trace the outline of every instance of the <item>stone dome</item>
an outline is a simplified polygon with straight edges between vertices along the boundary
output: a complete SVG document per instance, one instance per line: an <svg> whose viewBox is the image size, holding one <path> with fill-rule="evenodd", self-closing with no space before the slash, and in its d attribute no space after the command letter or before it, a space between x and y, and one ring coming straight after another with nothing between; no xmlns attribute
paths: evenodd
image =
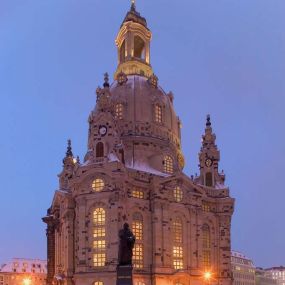
<svg viewBox="0 0 285 285"><path fill-rule="evenodd" d="M139 155L141 161L147 158L154 161L151 164L154 168L159 169L159 164L165 155L169 155L174 160L174 168L181 169L183 166L183 156L181 151L180 132L180 122L174 111L173 102L173 97L172 93L166 93L162 88L157 85L157 77L153 76L149 78L137 75L125 75L125 80L121 81L119 79L113 82L109 88L112 110L118 131L124 144L126 145L131 142L136 144L136 141L144 141L144 146ZM159 158L156 156L159 152Z"/></svg>
<svg viewBox="0 0 285 285"><path fill-rule="evenodd" d="M119 84L118 81L114 81L110 87L111 99L112 104L122 103L126 109L124 114L123 121L148 124L155 122L155 106L157 105L162 108L162 123L157 122L159 127L172 133L179 141L179 123L173 107L173 97L172 93L166 94L164 90L161 87L152 85L149 79L145 77L136 75L127 76L127 80L125 84Z"/></svg>

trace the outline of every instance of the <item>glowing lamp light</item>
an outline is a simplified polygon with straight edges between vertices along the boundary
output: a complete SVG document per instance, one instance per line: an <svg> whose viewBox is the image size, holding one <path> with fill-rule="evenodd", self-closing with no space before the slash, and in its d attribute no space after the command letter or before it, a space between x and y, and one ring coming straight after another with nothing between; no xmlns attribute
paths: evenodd
<svg viewBox="0 0 285 285"><path fill-rule="evenodd" d="M212 276L212 273L207 271L207 272L204 273L204 279L206 280L210 280Z"/></svg>
<svg viewBox="0 0 285 285"><path fill-rule="evenodd" d="M27 278L23 279L23 285L31 285L31 281L32 283L31 279Z"/></svg>

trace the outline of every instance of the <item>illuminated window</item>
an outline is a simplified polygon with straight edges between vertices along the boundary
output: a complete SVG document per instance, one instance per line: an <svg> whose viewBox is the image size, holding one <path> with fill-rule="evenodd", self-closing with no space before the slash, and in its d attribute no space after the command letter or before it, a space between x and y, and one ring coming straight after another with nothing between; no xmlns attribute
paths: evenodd
<svg viewBox="0 0 285 285"><path fill-rule="evenodd" d="M93 213L93 265L96 267L100 267L105 266L106 258L106 239L105 241L106 230L105 225L106 227L106 214L104 209L102 208L96 208Z"/></svg>
<svg viewBox="0 0 285 285"><path fill-rule="evenodd" d="M93 248L96 249L105 249L106 247L105 240L94 240L93 243Z"/></svg>
<svg viewBox="0 0 285 285"><path fill-rule="evenodd" d="M94 191L98 192L102 191L105 185L104 182L104 180L99 178L96 178L92 183L92 187Z"/></svg>
<svg viewBox="0 0 285 285"><path fill-rule="evenodd" d="M202 239L203 257L203 264L205 268L209 268L211 263L211 248L210 233L210 229L208 225L204 225L202 228Z"/></svg>
<svg viewBox="0 0 285 285"><path fill-rule="evenodd" d="M160 105L156 104L155 107L155 122L160 123L162 123L162 107Z"/></svg>
<svg viewBox="0 0 285 285"><path fill-rule="evenodd" d="M105 284L101 281L97 281L93 284L96 285L103 285Z"/></svg>
<svg viewBox="0 0 285 285"><path fill-rule="evenodd" d="M116 118L121 120L122 118L123 120L123 109L124 111L123 104L121 103L119 103L115 105L115 116Z"/></svg>
<svg viewBox="0 0 285 285"><path fill-rule="evenodd" d="M174 238L173 236L174 243L182 243L182 222L178 217L173 223L173 228Z"/></svg>
<svg viewBox="0 0 285 285"><path fill-rule="evenodd" d="M132 229L134 236L135 234L136 240L137 241L141 241L143 238L143 226L141 221L133 221Z"/></svg>
<svg viewBox="0 0 285 285"><path fill-rule="evenodd" d="M183 242L182 244L183 227L181 219L178 218L174 220L173 225L173 267L176 269L183 269Z"/></svg>
<svg viewBox="0 0 285 285"><path fill-rule="evenodd" d="M144 284L146 283L140 281L136 282L136 285L146 285Z"/></svg>
<svg viewBox="0 0 285 285"><path fill-rule="evenodd" d="M164 159L164 172L167 173L172 174L173 172L173 161L171 157L169 156L165 156Z"/></svg>
<svg viewBox="0 0 285 285"><path fill-rule="evenodd" d="M206 212L210 212L210 204L206 202L203 202L202 205L202 210Z"/></svg>
<svg viewBox="0 0 285 285"><path fill-rule="evenodd" d="M132 190L132 197L142 199L144 198L144 193L140 188L136 187Z"/></svg>
<svg viewBox="0 0 285 285"><path fill-rule="evenodd" d="M183 193L182 189L178 186L176 186L173 191L175 201L177 202L181 202L183 197Z"/></svg>
<svg viewBox="0 0 285 285"><path fill-rule="evenodd" d="M96 146L96 156L97 158L105 156L104 155L104 144L102 142L98 142Z"/></svg>
<svg viewBox="0 0 285 285"><path fill-rule="evenodd" d="M143 218L141 214L139 213L134 213L133 216L132 231L135 236L136 240L136 242L133 249L133 263L135 268L143 268Z"/></svg>
<svg viewBox="0 0 285 285"><path fill-rule="evenodd" d="M175 285L184 285L182 283L178 282L179 283L175 283Z"/></svg>
<svg viewBox="0 0 285 285"><path fill-rule="evenodd" d="M183 250L181 246L174 246L173 249L173 256L176 258L182 258L183 256Z"/></svg>

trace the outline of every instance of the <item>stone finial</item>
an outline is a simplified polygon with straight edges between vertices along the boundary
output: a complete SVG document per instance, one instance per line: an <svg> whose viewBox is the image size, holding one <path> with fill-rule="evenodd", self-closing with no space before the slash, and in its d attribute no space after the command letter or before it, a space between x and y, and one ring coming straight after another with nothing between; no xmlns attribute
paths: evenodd
<svg viewBox="0 0 285 285"><path fill-rule="evenodd" d="M69 138L68 140L68 144L66 153L66 157L73 157L72 148L71 144L71 140Z"/></svg>
<svg viewBox="0 0 285 285"><path fill-rule="evenodd" d="M80 164L80 158L77 154L76 162L79 164Z"/></svg>
<svg viewBox="0 0 285 285"><path fill-rule="evenodd" d="M211 127L211 121L210 116L208 113L207 118L206 127Z"/></svg>
<svg viewBox="0 0 285 285"><path fill-rule="evenodd" d="M104 82L103 86L106 88L109 88L110 87L109 80L109 74L106 72L104 75Z"/></svg>

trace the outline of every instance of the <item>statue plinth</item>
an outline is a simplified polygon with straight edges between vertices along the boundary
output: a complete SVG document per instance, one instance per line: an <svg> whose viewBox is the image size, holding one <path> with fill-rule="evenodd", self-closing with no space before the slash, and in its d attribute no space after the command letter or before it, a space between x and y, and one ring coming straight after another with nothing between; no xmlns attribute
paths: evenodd
<svg viewBox="0 0 285 285"><path fill-rule="evenodd" d="M117 281L116 285L133 285L132 274L133 267L130 265L118 265L117 268Z"/></svg>
<svg viewBox="0 0 285 285"><path fill-rule="evenodd" d="M133 267L132 266L132 258L133 254L132 252L135 242L135 237L131 231L128 224L126 222L123 227L124 228L119 231L119 241L120 239L119 246L118 256L117 277L117 281L116 285L133 285L132 274Z"/></svg>

